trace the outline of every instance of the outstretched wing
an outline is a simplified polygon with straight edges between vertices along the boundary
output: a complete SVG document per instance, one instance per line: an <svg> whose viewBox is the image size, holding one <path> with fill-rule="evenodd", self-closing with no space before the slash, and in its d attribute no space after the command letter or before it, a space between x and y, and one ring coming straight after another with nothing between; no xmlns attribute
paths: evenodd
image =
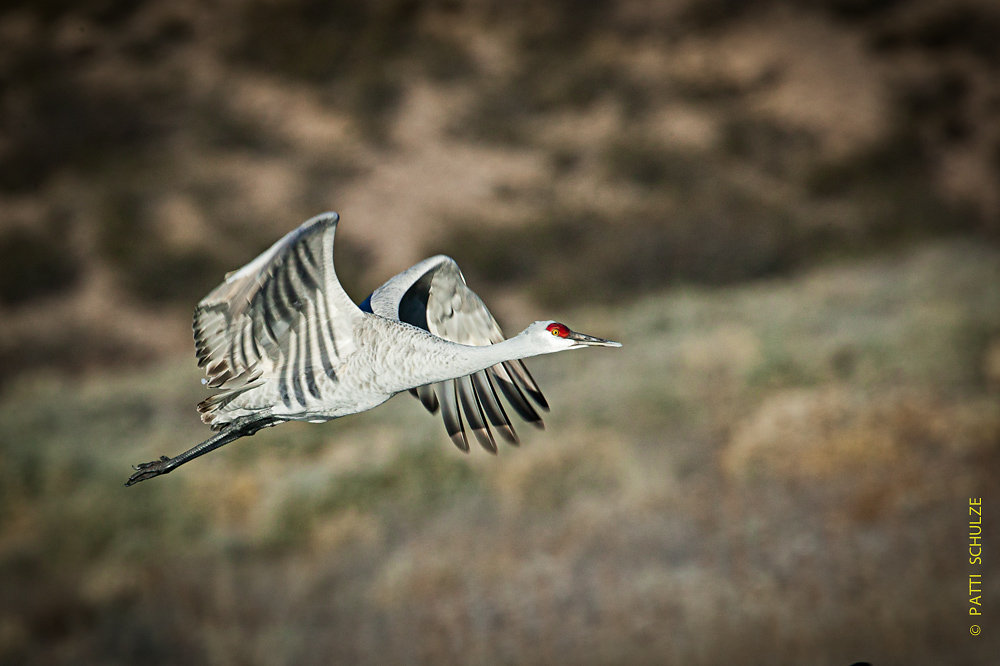
<svg viewBox="0 0 1000 666"><path fill-rule="evenodd" d="M334 381L340 360L353 349L353 326L363 315L343 290L336 276L333 261L334 236L339 216L331 212L311 218L242 268L227 275L225 281L200 301L195 310L193 326L198 364L205 369L207 386L225 391L199 404L204 420L211 423L215 412L234 396L266 379L278 377L283 401L290 407L297 403L304 408L309 396L320 398L315 376L321 371Z"/></svg>
<svg viewBox="0 0 1000 666"><path fill-rule="evenodd" d="M392 278L373 293L366 302L374 314L415 325L451 342L479 346L500 342L505 338L497 322L479 296L468 287L458 266L450 257L439 255L425 260ZM516 445L518 440L501 400L501 394L520 417L539 428L543 427L543 421L531 401L545 411L548 404L524 363L520 360L501 363L471 375L420 387L412 391L432 414L440 407L447 432L455 444L465 452L469 449L465 423L471 429L481 445L490 452L497 453L496 443L488 424L492 424L504 439Z"/></svg>

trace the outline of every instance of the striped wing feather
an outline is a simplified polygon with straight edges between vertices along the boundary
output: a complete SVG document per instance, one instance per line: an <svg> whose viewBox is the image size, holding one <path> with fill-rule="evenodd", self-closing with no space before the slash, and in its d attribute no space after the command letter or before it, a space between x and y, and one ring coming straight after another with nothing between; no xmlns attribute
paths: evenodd
<svg viewBox="0 0 1000 666"><path fill-rule="evenodd" d="M362 315L338 283L333 264L333 241L338 218L337 213L327 213L310 219L238 271L228 274L225 281L200 301L195 311L193 326L198 365L205 369L207 386L224 391L198 405L206 422L211 422L215 411L241 392L277 375L283 400L290 406L297 403L304 408L309 396L320 398L315 376L321 371L334 380L339 361L353 347L353 322Z"/></svg>

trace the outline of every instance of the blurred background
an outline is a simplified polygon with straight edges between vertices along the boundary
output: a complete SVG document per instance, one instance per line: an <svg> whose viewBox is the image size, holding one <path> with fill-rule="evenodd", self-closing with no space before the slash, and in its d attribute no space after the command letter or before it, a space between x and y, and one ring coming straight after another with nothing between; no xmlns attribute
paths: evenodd
<svg viewBox="0 0 1000 666"><path fill-rule="evenodd" d="M981 637L969 636L967 581L968 497L985 498L985 598L1000 600L997 505L1000 455L1000 9L993 0L665 0L211 1L37 0L0 9L0 664L648 663L983 664L996 655L1000 625L988 603ZM625 347L538 359L529 364L553 405L544 433L521 427L522 447L461 455L417 402L404 395L373 412L322 425L289 424L240 442L160 479L125 490L130 464L178 453L208 436L193 407L202 397L189 326L193 305L223 278L309 216L331 209L341 212L336 265L346 289L359 300L391 274L434 252L452 254L511 334L545 317L624 342Z"/></svg>

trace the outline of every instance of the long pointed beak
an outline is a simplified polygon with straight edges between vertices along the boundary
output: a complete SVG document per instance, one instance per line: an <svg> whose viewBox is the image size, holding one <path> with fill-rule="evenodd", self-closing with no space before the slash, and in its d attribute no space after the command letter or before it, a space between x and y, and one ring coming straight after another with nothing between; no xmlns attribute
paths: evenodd
<svg viewBox="0 0 1000 666"><path fill-rule="evenodd" d="M606 339L596 337L573 331L572 330L566 338L576 342L578 346L593 346L616 347L622 347L621 343Z"/></svg>

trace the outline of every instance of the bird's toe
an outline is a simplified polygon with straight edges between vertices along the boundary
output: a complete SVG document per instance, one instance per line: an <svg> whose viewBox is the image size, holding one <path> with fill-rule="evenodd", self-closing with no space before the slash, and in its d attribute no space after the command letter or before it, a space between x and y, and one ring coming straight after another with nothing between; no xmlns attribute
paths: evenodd
<svg viewBox="0 0 1000 666"><path fill-rule="evenodd" d="M140 463L132 466L135 471L129 478L125 485L130 486L141 481L166 473L169 469L165 464L171 459L166 456L160 456L159 460L144 463Z"/></svg>

